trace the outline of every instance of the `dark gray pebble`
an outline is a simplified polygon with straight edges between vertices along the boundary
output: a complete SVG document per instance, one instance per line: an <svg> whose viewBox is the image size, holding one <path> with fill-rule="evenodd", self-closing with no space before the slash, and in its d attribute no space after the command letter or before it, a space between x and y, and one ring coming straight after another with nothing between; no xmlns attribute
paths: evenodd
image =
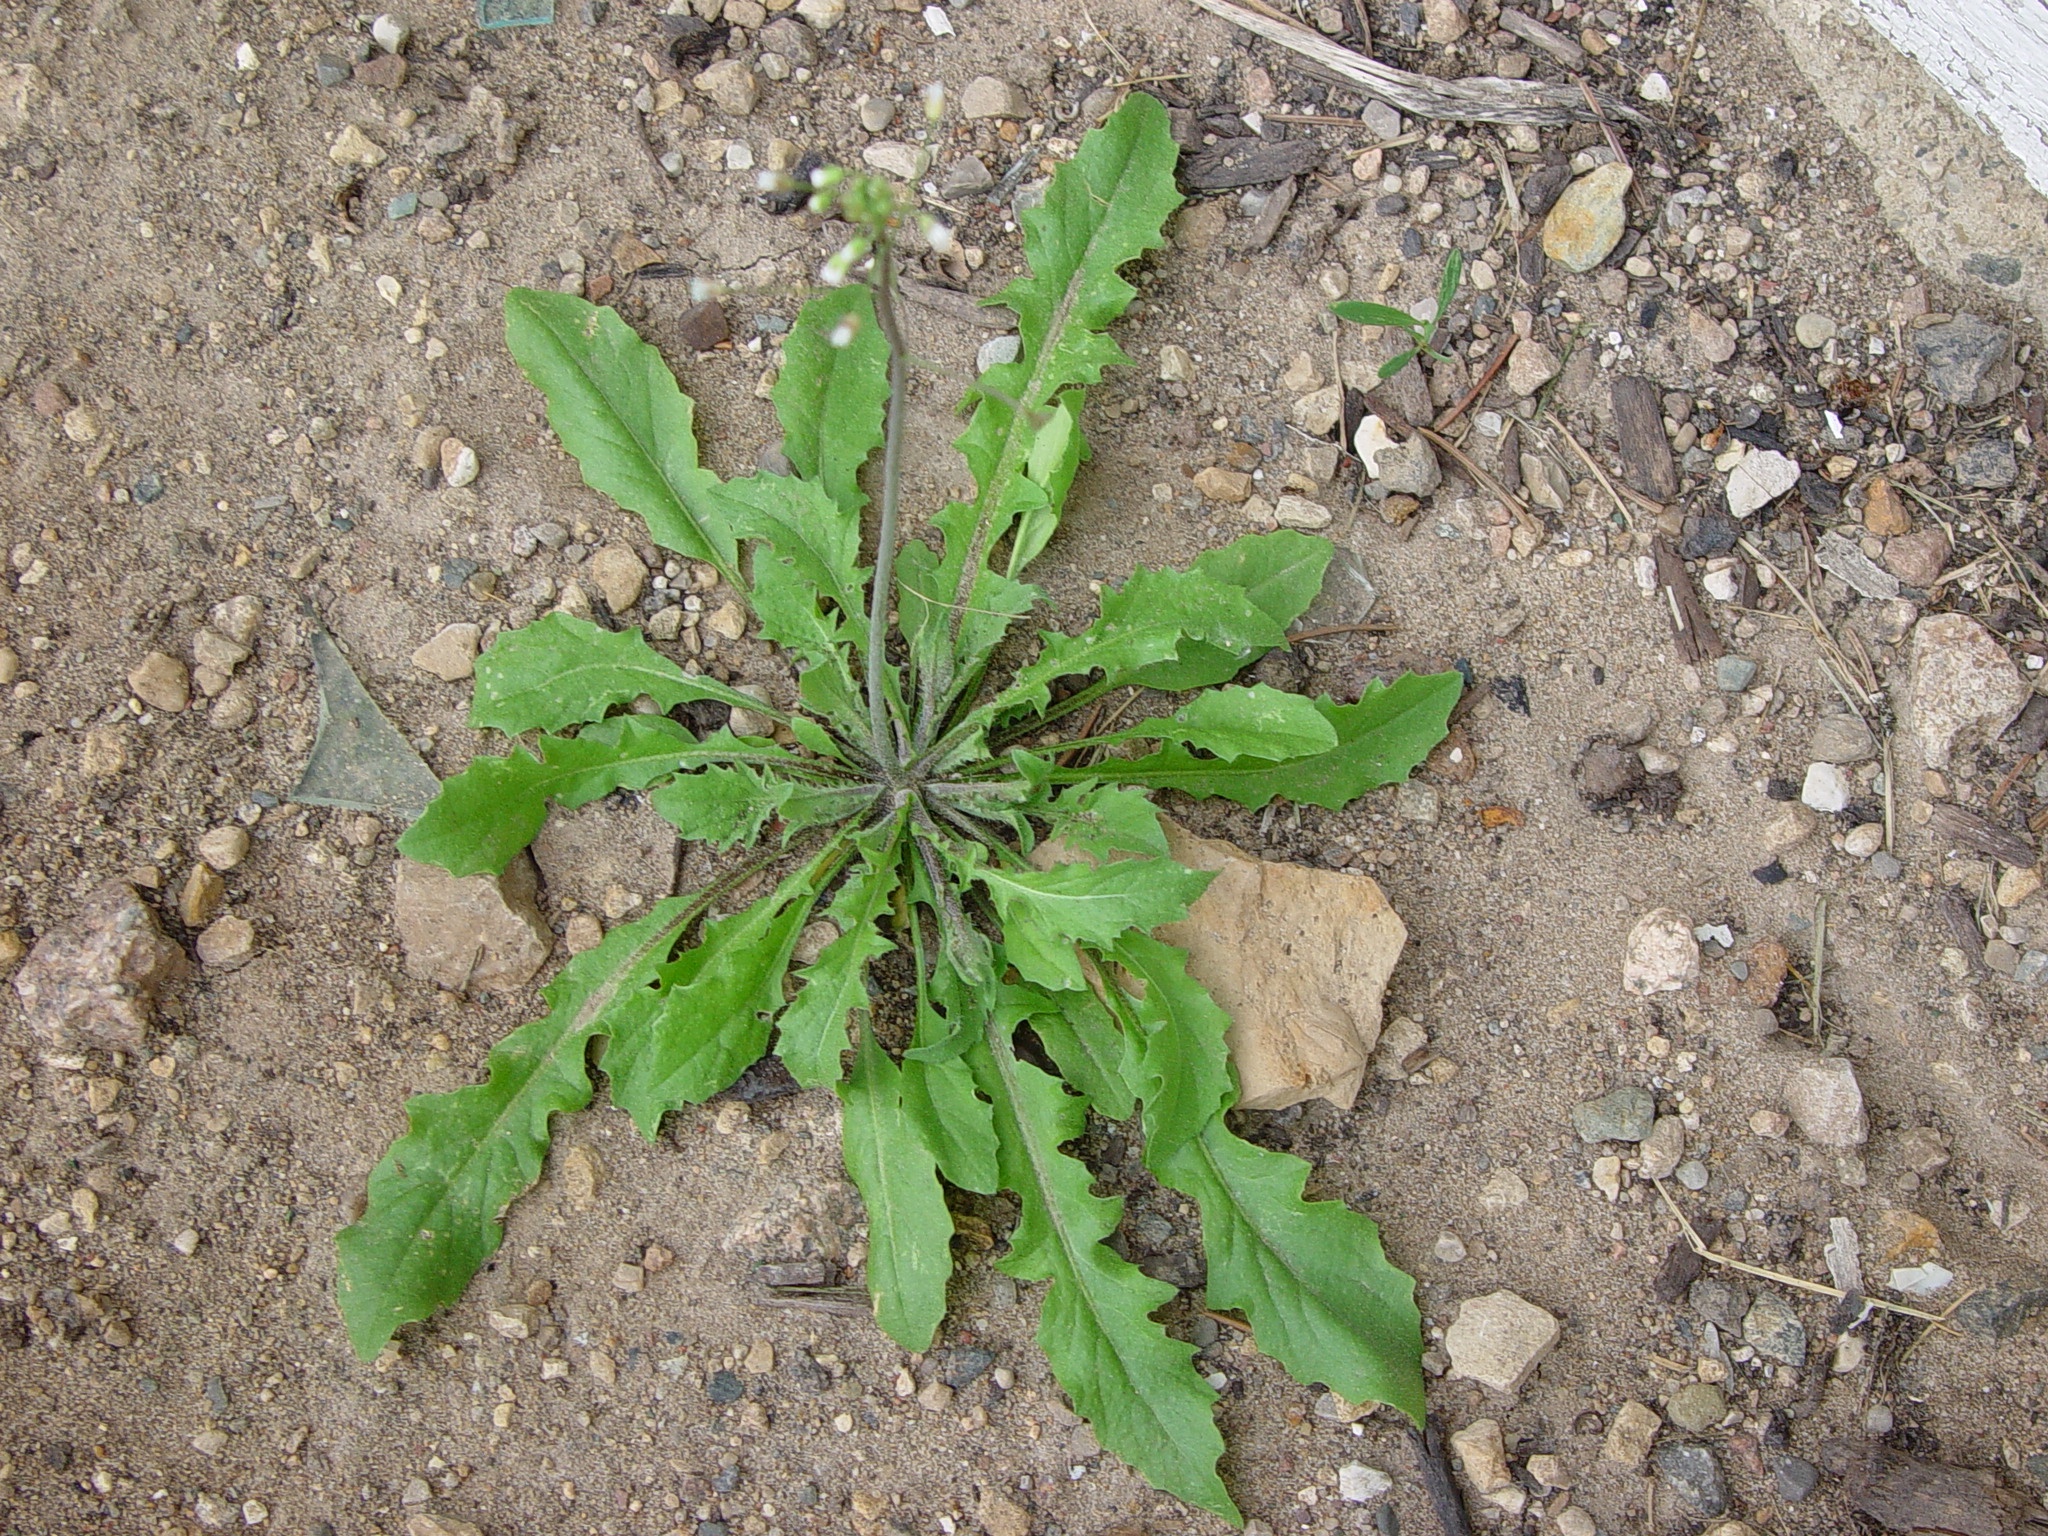
<svg viewBox="0 0 2048 1536"><path fill-rule="evenodd" d="M1707 1519L1718 1517L1726 1511L1728 1499L1725 1479L1712 1453L1705 1445L1677 1442L1659 1446L1652 1456L1660 1479L1688 1513Z"/></svg>
<svg viewBox="0 0 2048 1536"><path fill-rule="evenodd" d="M1779 1498L1789 1504L1799 1503L1809 1496L1818 1485L1820 1474L1818 1468L1805 1460L1795 1457L1786 1457L1779 1460L1773 1468L1773 1479Z"/></svg>
<svg viewBox="0 0 2048 1536"><path fill-rule="evenodd" d="M723 1406L736 1402L744 1395L744 1387L739 1377L730 1370L720 1370L713 1373L707 1381L706 1388L707 1395L712 1403Z"/></svg>

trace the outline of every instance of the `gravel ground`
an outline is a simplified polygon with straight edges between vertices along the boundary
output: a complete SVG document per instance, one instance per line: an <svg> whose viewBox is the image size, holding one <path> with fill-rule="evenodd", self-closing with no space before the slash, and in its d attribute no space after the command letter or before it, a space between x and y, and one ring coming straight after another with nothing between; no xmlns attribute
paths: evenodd
<svg viewBox="0 0 2048 1536"><path fill-rule="evenodd" d="M605 1106L562 1123L551 1168L462 1304L360 1367L332 1309L333 1244L412 1092L461 1085L535 994L445 991L407 974L392 914L397 818L291 803L318 720L310 636L328 630L402 734L444 775L485 744L466 727L465 637L613 598L665 648L773 689L778 666L705 585L580 484L501 344L506 286L564 287L613 304L679 368L713 468L743 470L773 438L763 382L833 232L762 208L755 173L807 154L911 169L925 84L1000 115L946 120L924 183L970 249L922 278L985 296L1018 268L1013 210L1122 80L1154 81L1188 142L1265 135L1319 146L1275 226L1270 184L1192 202L1118 335L1133 358L1089 402L1093 456L1042 576L1071 624L1098 584L1318 509L1376 589L1375 624L1260 663L1267 681L1339 692L1407 664L1470 668L1469 709L1420 780L1337 813L1168 805L1204 834L1380 881L1412 932L1387 1000L1394 1028L1359 1103L1258 1116L1255 1135L1317 1162L1312 1191L1370 1212L1420 1287L1440 1420L1481 1529L1578 1535L1746 1522L1788 1536L1887 1527L1860 1471L1887 1454L1994 1472L2010 1531L2048 1473L2041 1335L2048 905L2030 868L2048 806L2031 685L2048 654L2038 363L1991 266L1970 292L1928 284L1877 218L1867 175L1744 9L1562 6L1547 48L1443 1L1368 7L1378 58L1425 72L1591 80L1676 129L1626 134L1628 235L1581 275L1518 253L1516 205L1611 156L1603 130L1395 122L1208 15L1116 0L1065 10L724 0L723 26L678 67L652 7L567 1L552 26L478 32L461 6L420 4L396 55L358 18L303 4L97 0L0 21L0 533L0 931L9 968L110 878L130 881L193 963L165 985L139 1049L83 1049L36 1038L11 988L0 1027L0 1468L8 1530L388 1532L787 1533L1222 1529L1144 1488L1069 1412L1030 1342L1036 1302L987 1265L1009 1214L996 1200L960 1204L964 1264L940 1350L907 1359L859 1315L763 1305L758 1261L857 1273L865 1236L825 1095L737 1096L676 1117L655 1149ZM1247 1514L1281 1531L1434 1530L1424 1479L1399 1426L1298 1385L1199 1309L1199 1290L1168 1312L1222 1378L1228 1478ZM1451 459L1418 506L1303 429L1392 349L1325 312L1340 294L1423 304L1453 244L1468 255L1445 362L1387 385L1380 415L1423 422L1464 398L1508 335L1525 335L1490 390L1445 430L1509 502ZM576 816L541 851L540 911L566 948L714 867L623 803ZM989 330L940 301L916 305L911 505L931 507L961 478L950 405ZM1939 1312L1970 1295L1950 1332L1882 1312L1851 1330L1826 1297L1732 1270L1685 1274L1676 1222L1642 1174L1657 1173L1724 1256L1824 1284L1832 1218L1852 1225L1870 1296ZM1464 1304L1505 1290L1557 1320L1556 1344L1511 1392L1484 1384L1453 1325ZM1087 1144L1107 1184L1134 1191L1125 1250L1188 1285L1200 1279L1186 1213L1143 1185L1125 1137L1105 1126ZM1685 659L1651 557L1661 537L1718 642ZM1671 461L1617 436L1615 381L1638 381ZM1771 482L1781 452L1797 485L1733 523L1728 487ZM1956 1278L1918 1301L1886 1283L1927 1260ZM1811 978L1824 927L1821 1018L1783 968ZM730 285L717 307L693 309L690 275ZM1952 331L1962 310L2017 334Z"/></svg>

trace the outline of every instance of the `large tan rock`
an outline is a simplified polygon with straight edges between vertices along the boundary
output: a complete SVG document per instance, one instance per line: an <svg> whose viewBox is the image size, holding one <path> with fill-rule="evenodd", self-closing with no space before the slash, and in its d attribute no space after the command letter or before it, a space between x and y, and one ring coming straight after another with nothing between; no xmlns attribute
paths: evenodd
<svg viewBox="0 0 2048 1536"><path fill-rule="evenodd" d="M553 937L536 904L537 874L529 857L522 852L499 877L483 874L458 878L434 866L400 859L396 875L393 917L401 939L406 973L451 991L480 990L510 992L526 985L544 964L553 947Z"/></svg>
<svg viewBox="0 0 2048 1536"><path fill-rule="evenodd" d="M162 932L152 912L126 882L108 882L88 894L76 917L45 932L13 980L31 1029L45 1042L58 1047L92 1046L139 1053L161 984L185 976L190 966L182 949Z"/></svg>
<svg viewBox="0 0 2048 1536"><path fill-rule="evenodd" d="M1217 873L1186 921L1159 928L1158 936L1189 951L1189 972L1204 983L1233 1020L1227 1039L1242 1087L1241 1107L1272 1110L1320 1097L1348 1110L1356 1096L1381 1029L1383 993L1408 933L1377 883L1367 878L1257 859L1223 840L1203 839L1162 816L1172 856L1187 867Z"/></svg>

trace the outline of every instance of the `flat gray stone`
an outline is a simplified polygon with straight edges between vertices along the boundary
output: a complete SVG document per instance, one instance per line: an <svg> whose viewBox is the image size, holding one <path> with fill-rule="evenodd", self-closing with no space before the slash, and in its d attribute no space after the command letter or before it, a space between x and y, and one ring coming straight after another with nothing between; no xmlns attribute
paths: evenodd
<svg viewBox="0 0 2048 1536"><path fill-rule="evenodd" d="M1845 765L1863 761L1875 755L1877 747L1873 734L1861 720L1853 716L1836 715L1825 717L1816 723L1808 748L1808 756L1814 761L1838 765Z"/></svg>
<svg viewBox="0 0 2048 1536"><path fill-rule="evenodd" d="M1558 1341L1561 1326L1553 1315L1504 1289L1463 1302L1457 1318L1445 1332L1443 1343L1451 1361L1450 1376L1471 1379L1499 1393L1515 1394Z"/></svg>
<svg viewBox="0 0 2048 1536"><path fill-rule="evenodd" d="M1912 334L1912 346L1925 366L1928 385L1943 402L1968 407L1988 406L2018 386L2021 375L2014 358L2015 340L2012 332L1965 312L1946 323L1928 327Z"/></svg>
<svg viewBox="0 0 2048 1536"><path fill-rule="evenodd" d="M1804 1366L1807 1350L1807 1333L1795 1310L1776 1291L1767 1289L1759 1292L1743 1321L1743 1339L1762 1355L1796 1368Z"/></svg>
<svg viewBox="0 0 2048 1536"><path fill-rule="evenodd" d="M1626 1086L1573 1106L1570 1117L1583 1144L1594 1144L1608 1141L1640 1143L1651 1134L1656 1120L1654 1094L1641 1086Z"/></svg>
<svg viewBox="0 0 2048 1536"><path fill-rule="evenodd" d="M1676 1442L1660 1446L1653 1452L1652 1460L1660 1480L1687 1513L1701 1519L1717 1518L1727 1510L1728 1496L1725 1479L1711 1451L1706 1446L1694 1443Z"/></svg>

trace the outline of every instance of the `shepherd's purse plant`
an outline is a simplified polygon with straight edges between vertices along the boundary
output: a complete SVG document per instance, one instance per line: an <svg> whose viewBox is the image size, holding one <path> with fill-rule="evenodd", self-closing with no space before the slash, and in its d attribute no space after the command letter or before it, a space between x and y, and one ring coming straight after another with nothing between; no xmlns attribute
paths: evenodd
<svg viewBox="0 0 2048 1536"><path fill-rule="evenodd" d="M400 851L460 876L500 871L537 835L550 810L640 790L683 837L738 851L708 890L667 899L568 962L544 992L549 1010L491 1050L486 1082L410 1101L408 1130L372 1173L364 1215L339 1235L338 1301L357 1353L373 1358L400 1328L455 1302L500 1243L503 1209L540 1176L554 1115L589 1102L594 1039L612 1100L652 1142L668 1113L716 1095L772 1048L799 1084L840 1096L845 1165L869 1212L866 1282L878 1324L906 1350L929 1349L946 1312L953 1229L947 1190L1013 1193L1021 1213L999 1268L1044 1288L1038 1337L1053 1371L1102 1442L1158 1487L1235 1523L1208 1386L1153 1314L1176 1294L1105 1246L1121 1210L1063 1148L1094 1114L1141 1124L1147 1169L1200 1206L1210 1308L1240 1310L1261 1348L1301 1380L1421 1416L1420 1334L1411 1281L1385 1260L1374 1223L1337 1202L1302 1199L1307 1165L1234 1135L1225 1014L1153 928L1183 918L1209 878L1172 861L1146 790L1336 807L1407 774L1443 735L1459 678L1406 676L1348 706L1231 680L1285 635L1318 591L1331 546L1293 531L1246 536L1179 571L1137 569L1078 634L1043 631L1027 664L997 660L1002 641L1044 598L1024 575L1052 537L1082 459L1082 393L1125 355L1103 332L1134 294L1118 269L1161 244L1177 154L1159 102L1138 93L1083 142L1021 225L1029 270L998 297L1018 315L1022 352L969 388L962 452L977 490L933 517L934 544L905 536L899 500L909 359L895 308L903 210L884 181L826 175L811 201L858 231L827 274L863 278L809 301L791 332L773 399L794 473L720 480L698 465L692 405L658 355L609 310L560 293L513 290L506 300L508 343L589 485L642 517L659 545L718 570L796 671L784 708L672 663L641 637L559 613L503 634L479 660L471 721L516 740L447 781ZM1061 741L1053 727L1121 688L1191 697L1119 728ZM665 712L691 700L727 705L773 722L773 735L695 734ZM892 947L906 952L915 998L900 1008L871 991L870 966ZM794 960L800 934L822 917L836 935L805 965ZM863 535L863 472L879 447L873 536ZM1053 837L1082 858L1041 868L1028 855Z"/></svg>

